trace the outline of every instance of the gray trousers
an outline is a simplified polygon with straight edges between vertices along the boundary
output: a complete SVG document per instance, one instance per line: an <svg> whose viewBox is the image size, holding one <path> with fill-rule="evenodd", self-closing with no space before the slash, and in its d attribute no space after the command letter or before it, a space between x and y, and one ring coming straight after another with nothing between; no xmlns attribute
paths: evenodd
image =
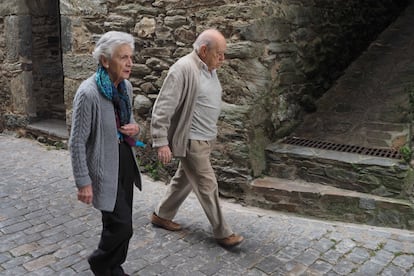
<svg viewBox="0 0 414 276"><path fill-rule="evenodd" d="M155 210L156 214L162 218L173 220L179 208L191 191L194 191L213 229L213 234L216 239L226 238L233 233L231 227L225 222L219 202L218 186L214 171L210 162L210 157L212 142L206 141L190 140L187 150L185 158L181 158L177 171L169 183L167 192Z"/></svg>

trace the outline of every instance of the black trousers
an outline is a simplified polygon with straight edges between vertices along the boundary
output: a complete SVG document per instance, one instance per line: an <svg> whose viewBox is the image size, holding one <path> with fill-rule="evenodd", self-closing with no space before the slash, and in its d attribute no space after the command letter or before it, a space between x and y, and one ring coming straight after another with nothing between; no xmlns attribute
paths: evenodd
<svg viewBox="0 0 414 276"><path fill-rule="evenodd" d="M133 233L132 224L133 181L137 170L135 164L129 145L125 143L119 143L119 160L118 187L116 202L113 212L102 211L102 220L103 228L98 248L89 256L88 261L93 272L97 275L113 276L124 275L124 272L121 266L126 260L129 243Z"/></svg>

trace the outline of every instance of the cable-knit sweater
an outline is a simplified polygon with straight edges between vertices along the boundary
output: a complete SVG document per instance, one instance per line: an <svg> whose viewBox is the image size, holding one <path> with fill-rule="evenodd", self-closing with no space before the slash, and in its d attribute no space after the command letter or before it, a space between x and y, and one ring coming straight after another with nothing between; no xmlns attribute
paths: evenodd
<svg viewBox="0 0 414 276"><path fill-rule="evenodd" d="M73 104L72 123L69 144L73 173L77 188L92 184L93 190L93 206L99 210L112 212L115 205L117 190L119 158L119 148L114 107L112 102L105 98L98 90L95 80L95 74L81 83L74 97ZM131 147L137 168L137 174L135 180L135 184L140 190L142 181L134 148ZM130 82L126 81L127 92L132 103L132 86ZM130 123L135 123L133 116L133 111L131 115Z"/></svg>

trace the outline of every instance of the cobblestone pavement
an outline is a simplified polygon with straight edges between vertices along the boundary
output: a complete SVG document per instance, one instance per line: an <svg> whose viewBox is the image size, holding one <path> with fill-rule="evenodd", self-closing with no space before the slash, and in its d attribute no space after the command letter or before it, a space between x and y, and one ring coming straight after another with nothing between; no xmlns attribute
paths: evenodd
<svg viewBox="0 0 414 276"><path fill-rule="evenodd" d="M166 188L164 183L154 181L145 176L143 192L135 191L134 200L134 235L131 241L127 261L124 266L125 270L132 275L276 275L414 275L414 232L388 228L381 228L308 219L288 214L248 207L222 199L224 214L235 231L245 236L246 241L236 248L227 250L217 245L211 235L210 226L196 198L192 195L185 201L176 218L185 228L179 232L171 232L151 226L149 216ZM86 257L97 245L101 227L99 211L78 202L72 176L68 151L53 149L29 139L17 138L10 134L0 134L0 275L92 275L88 268Z"/></svg>

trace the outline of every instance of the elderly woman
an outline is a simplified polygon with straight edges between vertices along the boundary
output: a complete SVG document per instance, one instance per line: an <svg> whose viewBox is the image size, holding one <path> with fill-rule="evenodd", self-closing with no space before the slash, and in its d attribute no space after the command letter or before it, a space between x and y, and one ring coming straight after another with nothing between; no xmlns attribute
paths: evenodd
<svg viewBox="0 0 414 276"><path fill-rule="evenodd" d="M132 58L134 47L134 39L130 34L112 31L104 34L97 43L93 55L98 64L97 71L80 85L74 98L71 133L69 142L73 172L79 201L91 205L101 211L103 228L98 248L87 258L94 275L126 275L121 266L126 259L129 241L133 234L132 223L132 211L133 189L134 183L140 190L142 181L134 149L134 137L139 131L139 126L134 120L131 106L132 100L132 85L127 79L130 75L132 67Z"/></svg>

